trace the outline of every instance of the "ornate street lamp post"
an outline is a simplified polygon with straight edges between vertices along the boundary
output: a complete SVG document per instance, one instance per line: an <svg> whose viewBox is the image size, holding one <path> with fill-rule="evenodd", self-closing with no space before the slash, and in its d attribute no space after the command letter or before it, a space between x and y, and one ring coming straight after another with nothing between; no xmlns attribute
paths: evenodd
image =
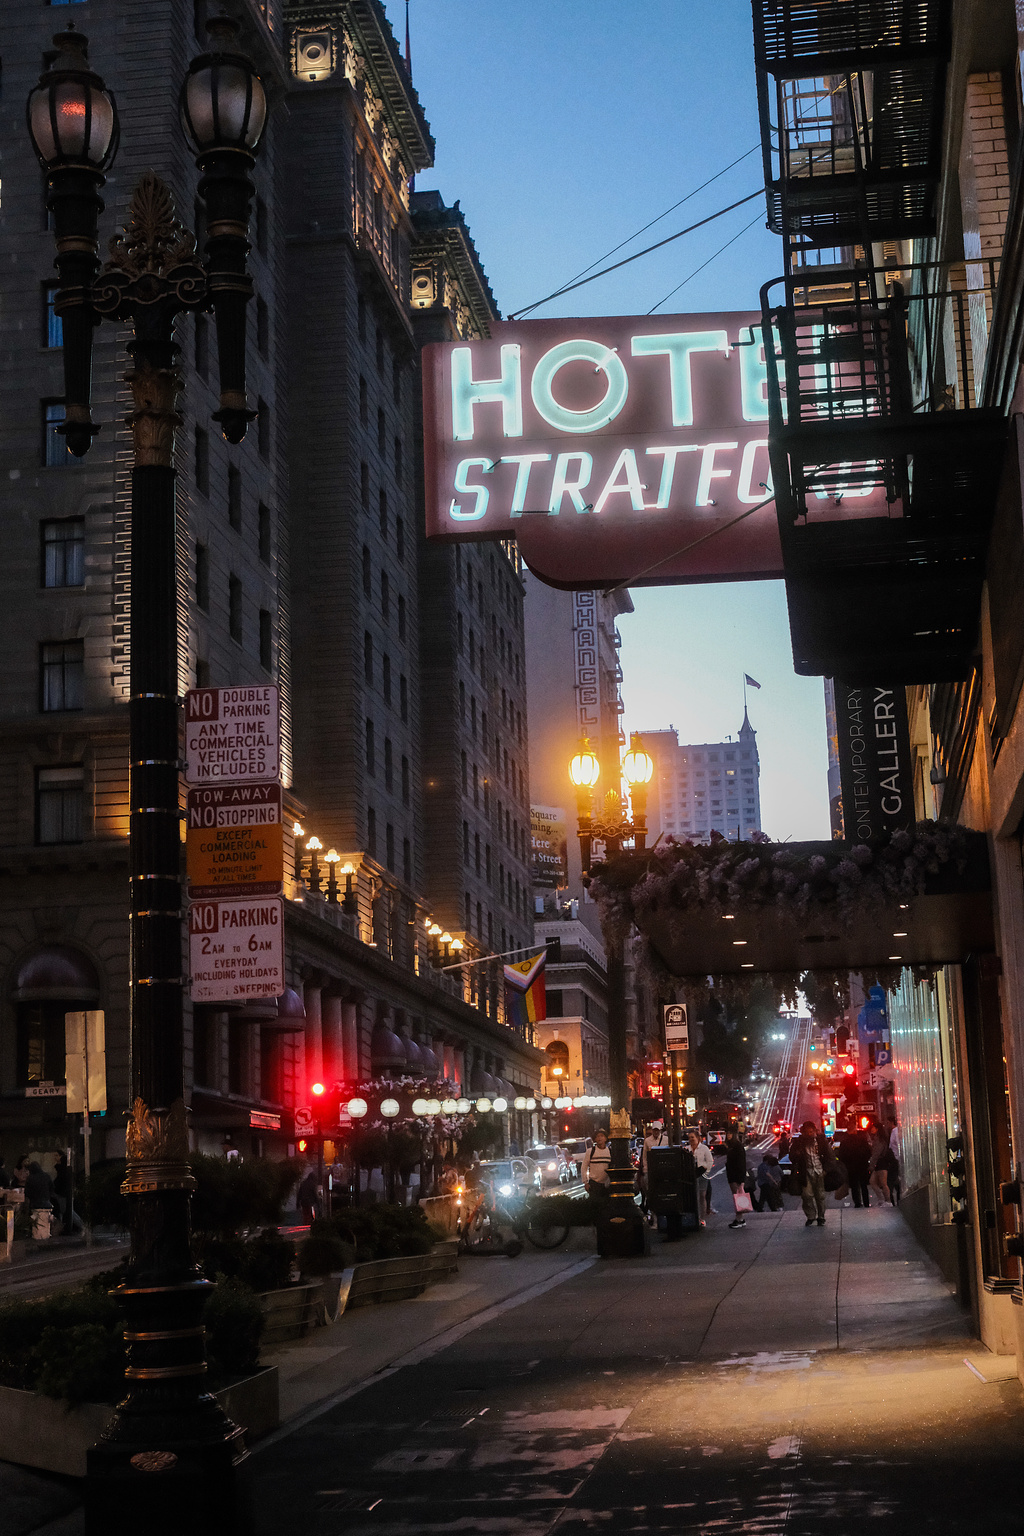
<svg viewBox="0 0 1024 1536"><path fill-rule="evenodd" d="M598 1251L605 1257L630 1256L647 1252L646 1229L633 1197L633 1171L630 1155L631 1112L627 1051L625 968L623 935L615 933L606 937L607 955L609 1071L611 1097L610 1126L611 1163L609 1169L610 1198L598 1222ZM638 850L646 846L646 788L653 774L653 762L635 740L623 763L623 773L630 787L634 815L632 821L624 817L617 787L607 792L605 819L594 820L592 796L600 775L600 764L585 737L569 766L570 777L577 790L578 835L584 876L590 873L593 841L603 841L608 856L618 852L624 839L632 837Z"/></svg>
<svg viewBox="0 0 1024 1536"><path fill-rule="evenodd" d="M174 323L182 311L215 311L222 388L217 419L229 441L240 442L252 416L245 404L245 305L252 292L246 266L252 164L267 112L264 89L250 62L229 50L236 24L223 17L210 25L213 48L191 65L182 93L182 121L194 147L208 213L208 239L200 257L192 235L177 221L169 190L149 172L134 190L127 224L101 271L98 253L99 192L118 145L115 99L87 62L87 40L72 28L54 38L58 54L28 100L28 128L46 177L60 283L54 306L63 321L66 417L62 429L71 454L85 455L98 428L91 420L92 331L104 318L131 325L129 386L132 392L131 581L129 744L130 980L132 1114L127 1129L127 1195L131 1241L128 1277L117 1293L126 1319L127 1391L102 1442L89 1453L86 1511L87 1534L139 1527L154 1535L239 1530L234 1471L243 1454L241 1433L204 1389L206 1366L202 1312L209 1288L191 1254L189 1206L192 1188L184 1097L181 854L179 831L179 706L174 445L179 389Z"/></svg>

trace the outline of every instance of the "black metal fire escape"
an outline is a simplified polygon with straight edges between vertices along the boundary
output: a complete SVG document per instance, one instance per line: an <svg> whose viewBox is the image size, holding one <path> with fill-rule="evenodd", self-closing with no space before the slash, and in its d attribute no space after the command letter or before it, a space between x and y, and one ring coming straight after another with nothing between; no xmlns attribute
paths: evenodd
<svg viewBox="0 0 1024 1536"><path fill-rule="evenodd" d="M927 682L963 676L975 646L987 541L999 478L1006 424L1001 412L976 408L972 358L972 307L986 300L959 270L897 256L894 243L934 234L951 0L754 0L755 46L769 223L784 239L786 275L762 291L765 334L777 338L768 352L771 461L782 542L796 671L857 681Z"/></svg>

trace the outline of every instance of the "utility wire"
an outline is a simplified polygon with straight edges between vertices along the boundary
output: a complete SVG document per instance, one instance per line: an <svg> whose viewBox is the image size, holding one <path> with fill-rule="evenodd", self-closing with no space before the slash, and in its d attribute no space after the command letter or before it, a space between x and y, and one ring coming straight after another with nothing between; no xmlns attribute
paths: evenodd
<svg viewBox="0 0 1024 1536"><path fill-rule="evenodd" d="M576 274L569 281L574 282L590 273L599 263L608 259L705 189L762 147L757 143L721 170L694 189L649 222Z"/></svg>
<svg viewBox="0 0 1024 1536"><path fill-rule="evenodd" d="M647 313L652 314L677 293L744 234L760 222L760 213L751 222L732 237L696 269L685 278L672 290L654 305Z"/></svg>
<svg viewBox="0 0 1024 1536"><path fill-rule="evenodd" d="M528 307L509 315L510 321L524 317L551 300L588 284L663 247L668 244L714 221L737 208L763 196L764 188L759 189L688 227L616 263L580 280L569 283Z"/></svg>
<svg viewBox="0 0 1024 1536"><path fill-rule="evenodd" d="M605 596L611 596L616 592L625 590L669 561L675 559L734 526L773 502L776 498L773 494L719 527L711 530L680 548L670 552L649 566L611 588L603 589Z"/></svg>

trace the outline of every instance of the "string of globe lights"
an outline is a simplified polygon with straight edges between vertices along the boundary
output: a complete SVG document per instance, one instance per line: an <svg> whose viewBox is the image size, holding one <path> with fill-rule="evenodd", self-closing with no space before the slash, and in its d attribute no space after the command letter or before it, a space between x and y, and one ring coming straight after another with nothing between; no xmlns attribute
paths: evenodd
<svg viewBox="0 0 1024 1536"><path fill-rule="evenodd" d="M612 1100L606 1096L584 1095L577 1098L562 1098L516 1096L510 1105L508 1100L501 1096L492 1097L485 1096L472 1100L468 1098L417 1098L412 1101L411 1112L415 1118L466 1116L472 1114L506 1113L510 1111L557 1110L583 1108L609 1108ZM368 1100L360 1096L354 1096L340 1107L354 1120L362 1120L370 1111ZM402 1105L396 1097L386 1097L379 1103L379 1114L385 1119L394 1119L402 1113Z"/></svg>

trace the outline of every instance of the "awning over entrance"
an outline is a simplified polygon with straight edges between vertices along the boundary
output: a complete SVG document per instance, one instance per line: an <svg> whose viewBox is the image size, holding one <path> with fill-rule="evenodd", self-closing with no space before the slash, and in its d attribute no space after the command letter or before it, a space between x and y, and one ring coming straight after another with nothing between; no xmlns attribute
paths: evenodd
<svg viewBox="0 0 1024 1536"><path fill-rule="evenodd" d="M760 869L750 870L743 847L721 844L720 864L727 867L702 900L691 895L701 882L674 871L673 850L646 856L629 854L597 871L593 891L608 909L609 900L634 923L673 977L742 975L766 972L794 974L809 970L850 971L962 962L973 953L993 950L994 938L987 845L984 834L958 834L958 850L934 872L924 875L917 895L871 887L851 903L834 897L800 904L797 891L742 890L741 867L753 883L761 870L782 870L790 881L800 881L814 861L824 860L829 869L814 868L823 885L831 872L845 867L846 844L763 845L745 851L757 857ZM715 856L711 849L692 850L706 873ZM774 854L784 849L787 862L773 867Z"/></svg>

